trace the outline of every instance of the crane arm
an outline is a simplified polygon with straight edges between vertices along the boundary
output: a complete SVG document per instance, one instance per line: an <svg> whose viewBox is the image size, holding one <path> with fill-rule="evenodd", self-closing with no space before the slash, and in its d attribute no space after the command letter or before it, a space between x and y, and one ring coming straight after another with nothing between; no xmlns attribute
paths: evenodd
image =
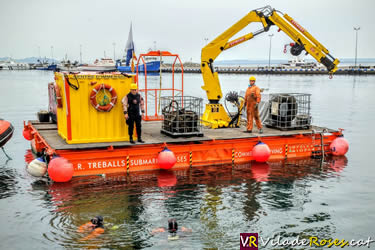
<svg viewBox="0 0 375 250"><path fill-rule="evenodd" d="M337 65L339 64L339 60L334 58L324 46L318 41L305 29L299 24L289 16L285 13L282 17L275 11L273 11L273 15L269 16L269 20L273 22L277 26L295 42L295 45L291 49L292 55L298 55L304 50L319 62L323 64L327 69L330 74L332 74L337 71Z"/></svg>
<svg viewBox="0 0 375 250"><path fill-rule="evenodd" d="M290 49L293 55L298 55L304 50L319 62L325 65L330 74L334 73L337 69L339 61L330 55L328 50L305 29L289 16L285 14L281 16L273 9L269 6L267 6L262 8L251 11L240 20L204 47L201 53L201 68L204 84L205 85L201 87L206 91L208 99L210 103L217 103L223 97L217 72L214 71L213 64L214 60L220 55L222 51L229 49L249 40L258 35L269 30L270 26L275 25L295 42L294 46ZM263 29L249 33L233 40L228 40L252 22L258 22L263 25Z"/></svg>
<svg viewBox="0 0 375 250"><path fill-rule="evenodd" d="M263 32L268 30L271 24L268 24L262 12L259 12L256 10L250 12L244 17L224 32L203 48L201 54L201 70L203 78L204 84L201 88L206 91L208 99L210 103L218 103L222 97L222 93L218 76L217 72L214 71L213 67L213 63L216 58L220 55L222 51L233 47L253 38L255 36ZM264 28L262 30L252 33L247 34L231 41L228 40L252 22L261 22Z"/></svg>
<svg viewBox="0 0 375 250"><path fill-rule="evenodd" d="M202 117L205 125L213 127L225 127L229 125L231 120L219 102L223 95L218 77L218 73L214 71L213 63L216 58L220 55L222 51L229 49L251 39L260 34L269 30L272 25L275 25L293 40L294 44L291 48L291 54L297 56L304 50L327 68L328 72L332 74L336 71L339 60L330 55L328 50L305 29L289 16L285 13L282 17L277 11L269 6L261 8L251 11L240 20L204 47L201 52L201 70L204 83L202 87L206 92L209 102ZM249 33L233 40L229 40L236 34L251 23L256 22L261 23L264 27L257 31Z"/></svg>

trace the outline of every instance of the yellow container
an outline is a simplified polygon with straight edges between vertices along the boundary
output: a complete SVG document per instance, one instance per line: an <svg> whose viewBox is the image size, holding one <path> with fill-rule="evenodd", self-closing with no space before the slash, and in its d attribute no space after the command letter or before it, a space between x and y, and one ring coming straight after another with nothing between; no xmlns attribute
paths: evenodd
<svg viewBox="0 0 375 250"><path fill-rule="evenodd" d="M68 74L57 72L55 74L55 80L61 95L62 103L61 107L57 109L58 133L68 144L81 143L112 142L117 141L129 141L128 130L123 113L122 103L121 102L122 98L130 92L130 84L135 82L135 75L126 76L116 73L101 74L91 73ZM117 93L116 103L110 111L100 111L104 106L110 102L114 103L113 90ZM94 108L95 100L98 104Z"/></svg>

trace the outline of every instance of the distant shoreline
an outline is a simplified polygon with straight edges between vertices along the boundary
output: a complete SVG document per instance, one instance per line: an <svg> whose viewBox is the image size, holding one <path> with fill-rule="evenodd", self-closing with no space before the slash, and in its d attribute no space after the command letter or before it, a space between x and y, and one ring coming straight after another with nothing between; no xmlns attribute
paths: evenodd
<svg viewBox="0 0 375 250"><path fill-rule="evenodd" d="M245 59L235 59L231 60L218 60L213 63L217 66L224 66L222 65L231 66L257 65L268 65L269 62L268 59L253 59L249 60ZM28 57L26 58L17 59L9 57L0 57L0 61L7 61L11 60L15 62L35 64L39 61L46 61L56 63L60 63L61 61L55 59L49 58ZM375 65L375 58L357 58L357 65L362 64L371 64ZM285 58L286 59L271 59L270 64L274 66L275 65L287 63L289 59ZM353 58L339 58L341 64L355 64L355 59ZM193 62L185 61L183 65L189 64L200 65L200 62ZM308 62L316 62L313 58L306 58L305 61ZM69 61L75 61L74 59Z"/></svg>
<svg viewBox="0 0 375 250"><path fill-rule="evenodd" d="M242 74L315 74L328 74L328 71L324 68L311 68L289 67L282 68L276 66L268 68L269 67L248 67L234 66L230 67L216 66L215 71L219 73ZM375 66L363 66L355 68L351 66L346 66L342 67L339 67L337 71L333 74L338 75L366 75L371 74L375 75ZM184 73L201 73L200 67L184 67ZM172 67L163 67L161 71L171 73L172 71ZM181 67L177 67L173 70L176 72L181 72Z"/></svg>

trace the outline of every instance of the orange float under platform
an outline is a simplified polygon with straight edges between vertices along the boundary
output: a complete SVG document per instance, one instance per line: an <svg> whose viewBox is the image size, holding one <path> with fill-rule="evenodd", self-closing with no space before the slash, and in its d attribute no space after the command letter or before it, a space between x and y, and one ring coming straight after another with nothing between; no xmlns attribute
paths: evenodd
<svg viewBox="0 0 375 250"><path fill-rule="evenodd" d="M247 163L253 160L252 151L253 147L260 141L268 145L271 151L269 161L296 158L320 156L330 154L330 145L335 138L342 135L342 131L313 126L312 129L284 131L268 128L264 128L264 134L252 133L244 133L243 128L203 129L204 137L172 138L160 133L161 122L142 122L142 138L147 142L143 144L131 144L127 141L121 142L115 142L68 144L58 135L56 123L42 123L35 121L30 121L25 125L25 129L31 131L32 137L32 148L35 152L49 156L58 155L67 159L74 165L74 176L96 175L114 173L126 173L134 171L140 171L160 169L158 162L158 155L166 146L176 155L177 161L172 170L201 166L225 165L229 164L236 165Z"/></svg>

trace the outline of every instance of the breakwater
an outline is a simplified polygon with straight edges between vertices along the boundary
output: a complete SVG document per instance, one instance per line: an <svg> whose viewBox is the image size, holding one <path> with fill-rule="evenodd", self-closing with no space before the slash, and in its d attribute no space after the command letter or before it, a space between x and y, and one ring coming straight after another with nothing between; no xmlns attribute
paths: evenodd
<svg viewBox="0 0 375 250"><path fill-rule="evenodd" d="M219 73L244 74L328 74L328 71L324 68L272 68L270 69L266 68L244 67L215 67L215 71ZM375 66L363 68L357 68L343 67L338 69L334 74L347 75L360 75L375 74ZM184 67L184 73L201 73L201 69L198 67ZM164 72L172 72L172 67L163 67L162 70ZM181 72L181 68L177 67L173 70L176 72Z"/></svg>

